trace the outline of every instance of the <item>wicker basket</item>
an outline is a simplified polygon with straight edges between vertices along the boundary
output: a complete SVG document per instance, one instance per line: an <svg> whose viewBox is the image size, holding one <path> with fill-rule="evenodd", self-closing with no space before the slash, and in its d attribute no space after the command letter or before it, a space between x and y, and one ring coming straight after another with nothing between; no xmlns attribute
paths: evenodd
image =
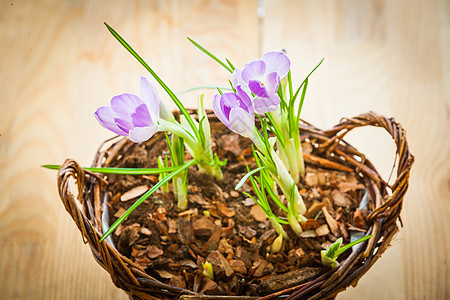
<svg viewBox="0 0 450 300"><path fill-rule="evenodd" d="M314 139L319 145L314 151L314 155L336 161L355 170L363 176L370 200L375 208L368 218L370 226L368 232L375 236L364 243L337 267L321 275L313 280L294 287L265 296L259 299L276 299L284 295L283 299L317 299L332 298L351 285L355 286L359 280L384 252L399 229L397 220L401 222L400 215L404 196L407 190L409 175L414 159L409 151L404 129L392 118L388 119L371 112L349 119L344 119L331 130L324 131L305 123L300 124L302 139ZM257 299L259 297L213 296L201 295L188 290L184 290L161 282L147 274L134 263L122 255L107 243L100 243L101 229L103 193L106 183L101 176L84 170L73 160L66 160L59 170L58 177L58 186L61 199L67 211L71 216L81 232L84 242L89 244L95 259L110 275L114 284L125 291L132 299ZM392 187L386 184L370 162L354 148L341 139L354 128L363 126L375 126L384 128L393 138L397 146L395 167L397 177ZM131 142L126 139L120 139L105 150L97 152L93 167L109 166ZM70 189L69 178L75 179L78 189L76 197ZM214 115L209 114L210 122L218 122Z"/></svg>

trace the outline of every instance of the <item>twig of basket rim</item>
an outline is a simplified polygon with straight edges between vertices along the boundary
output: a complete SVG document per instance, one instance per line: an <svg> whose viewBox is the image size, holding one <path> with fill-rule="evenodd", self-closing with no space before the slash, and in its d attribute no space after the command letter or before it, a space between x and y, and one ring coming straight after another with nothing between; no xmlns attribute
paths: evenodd
<svg viewBox="0 0 450 300"><path fill-rule="evenodd" d="M321 281L321 282L325 281L325 278L330 275L333 271L331 268L330 270L323 274L318 277L312 281L303 283L274 293L265 296L257 299L260 300L270 300L279 296L284 295L288 293L294 292L300 289L300 290L305 288L306 287L313 285L316 283Z"/></svg>
<svg viewBox="0 0 450 300"><path fill-rule="evenodd" d="M385 183L381 177L367 166L366 165L359 162L349 155L347 154L343 151L336 147L335 151L337 154L342 156L358 168L364 173L366 174L378 184L382 183L386 184Z"/></svg>
<svg viewBox="0 0 450 300"><path fill-rule="evenodd" d="M318 166L341 171L349 172L353 172L354 170L346 166L340 164L336 162L331 161L327 159L307 153L303 153L303 154L305 161L309 163L318 165Z"/></svg>

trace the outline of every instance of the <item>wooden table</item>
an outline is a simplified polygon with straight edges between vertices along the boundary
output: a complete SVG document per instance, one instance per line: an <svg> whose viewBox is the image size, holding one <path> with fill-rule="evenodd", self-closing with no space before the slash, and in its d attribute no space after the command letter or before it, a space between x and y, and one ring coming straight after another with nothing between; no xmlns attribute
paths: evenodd
<svg viewBox="0 0 450 300"><path fill-rule="evenodd" d="M291 57L294 82L298 84L323 56L326 60L311 79L302 117L322 128L330 128L342 117L349 117L372 110L387 116L394 116L406 129L411 150L416 158L403 210L403 228L388 250L357 286L339 295L338 299L449 299L450 170L450 1L275 1L185 1L4 1L0 1L0 164L2 172L0 179L0 297L4 299L126 299L125 294L114 287L108 275L95 262L72 221L61 204L56 191L55 172L39 168L44 163L60 163L71 156L87 167L101 141L111 136L92 116L97 107L108 104L111 97L124 92L139 93L139 76L147 73L114 39L102 24L105 20L127 38L173 90L178 91L201 85L227 85L228 73L192 46L184 37L189 36L205 45L220 57L227 57L239 66L269 50L285 48ZM367 155L387 179L393 160L394 146L392 140L380 129L365 129L351 134L348 139ZM196 92L183 95L186 106L195 106ZM212 92L207 92L206 103L211 108Z"/></svg>

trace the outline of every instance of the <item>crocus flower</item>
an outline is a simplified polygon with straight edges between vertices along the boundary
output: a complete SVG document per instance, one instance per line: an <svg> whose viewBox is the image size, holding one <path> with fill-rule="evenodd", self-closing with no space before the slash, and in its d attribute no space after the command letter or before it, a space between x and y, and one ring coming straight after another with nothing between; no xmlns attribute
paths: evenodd
<svg viewBox="0 0 450 300"><path fill-rule="evenodd" d="M263 55L261 59L252 61L246 64L242 70L237 69L233 72L232 79L233 86L243 86L243 89L254 94L253 104L256 112L261 114L276 110L280 103L280 99L277 93L278 87L281 79L287 75L290 67L290 62L285 53L280 51L278 52L269 52Z"/></svg>
<svg viewBox="0 0 450 300"><path fill-rule="evenodd" d="M246 137L253 138L253 131L255 120L254 111L251 99L247 93L243 90L241 86L237 86L236 93L224 93L223 95L215 94L213 101L213 109L216 115L222 123L228 127L232 131Z"/></svg>
<svg viewBox="0 0 450 300"><path fill-rule="evenodd" d="M147 78L141 76L141 97L127 93L116 96L111 99L111 105L98 108L94 115L102 126L121 136L127 136L132 141L136 143L141 143L147 140L158 130L158 123L160 107L159 106L160 100L156 89Z"/></svg>

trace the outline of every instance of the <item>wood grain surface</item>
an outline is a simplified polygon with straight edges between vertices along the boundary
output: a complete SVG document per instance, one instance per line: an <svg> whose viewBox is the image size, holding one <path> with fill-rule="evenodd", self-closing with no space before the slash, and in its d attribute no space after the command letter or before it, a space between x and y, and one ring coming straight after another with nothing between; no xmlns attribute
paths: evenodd
<svg viewBox="0 0 450 300"><path fill-rule="evenodd" d="M386 253L360 281L358 285L339 295L337 299L450 299L450 163L450 1L357 1L240 1L236 0L170 1L29 1L1 0L0 5L0 192L0 299L127 299L125 294L114 287L107 273L97 265L57 195L55 172L39 168L44 163L62 163L65 158L74 158L84 165L89 165L99 144L112 135L96 123L93 114L97 107L108 103L112 96L126 92L139 94L139 77L147 72L116 42L103 25L105 21L125 36L173 90L178 91L201 85L226 85L229 76L222 68L194 48L184 37L189 36L205 45L220 57L227 57L239 66L268 50L285 48L291 58L294 82L299 83L323 56L326 60L311 78L302 117L321 128L329 128L343 118L372 110L397 119L406 129L409 143L416 160L403 210L403 227ZM366 129L352 133L348 139L371 159L387 180L393 162L395 149L392 140L380 129ZM196 92L182 95L186 106L195 106ZM212 91L205 98L210 108Z"/></svg>

